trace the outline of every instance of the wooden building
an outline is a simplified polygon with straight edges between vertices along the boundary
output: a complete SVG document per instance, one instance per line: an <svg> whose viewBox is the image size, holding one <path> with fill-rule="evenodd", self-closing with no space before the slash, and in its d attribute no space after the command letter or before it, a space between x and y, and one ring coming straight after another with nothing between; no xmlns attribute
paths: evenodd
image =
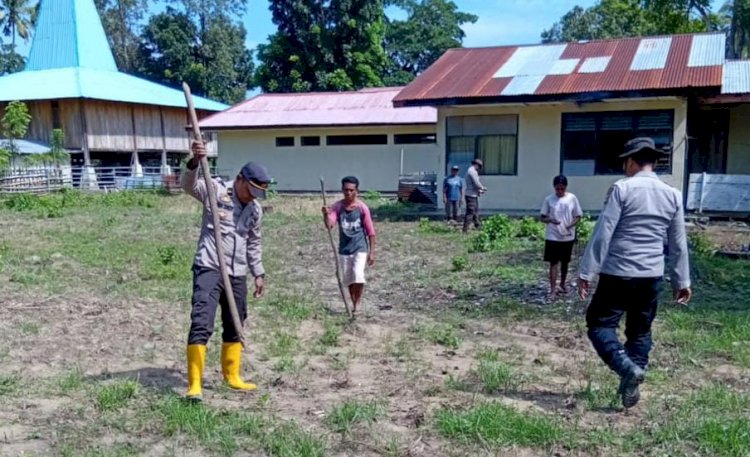
<svg viewBox="0 0 750 457"><path fill-rule="evenodd" d="M9 101L19 100L25 102L29 108L32 120L26 139L45 144L49 143L53 128L62 128L65 134L64 147L71 153L72 165L100 167L129 166L135 164L167 170L178 165L189 149L188 121L183 92L118 71L93 0L42 0L36 31L25 71L0 77L0 117ZM225 109L226 105L200 97L193 98L200 117ZM215 141L209 141L209 150L215 153Z"/></svg>

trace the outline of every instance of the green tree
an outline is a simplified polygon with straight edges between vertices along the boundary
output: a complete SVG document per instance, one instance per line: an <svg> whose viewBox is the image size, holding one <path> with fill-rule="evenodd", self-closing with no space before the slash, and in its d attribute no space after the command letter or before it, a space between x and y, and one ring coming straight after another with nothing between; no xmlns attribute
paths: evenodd
<svg viewBox="0 0 750 457"><path fill-rule="evenodd" d="M148 0L94 0L98 11L118 68L123 72L134 73L139 71L142 67L139 51L139 40L140 24L152 2Z"/></svg>
<svg viewBox="0 0 750 457"><path fill-rule="evenodd" d="M725 25L725 29L728 35L727 44L727 57L734 59L745 59L750 57L750 0L730 0L721 7L719 14Z"/></svg>
<svg viewBox="0 0 750 457"><path fill-rule="evenodd" d="M50 136L50 151L42 154L30 154L26 159L26 163L29 165L40 165L44 166L51 165L61 165L69 163L70 158L69 154L65 151L63 146L64 142L64 131L61 129L53 129L53 130Z"/></svg>
<svg viewBox="0 0 750 457"><path fill-rule="evenodd" d="M31 37L32 23L35 19L37 9L31 5L31 0L0 0L0 25L5 36L11 38L11 50L15 53L16 45L16 36L19 36L26 41Z"/></svg>
<svg viewBox="0 0 750 457"><path fill-rule="evenodd" d="M720 16L710 11L711 0L602 0L594 6L584 9L579 6L574 7L549 29L542 33L542 42L566 42L584 40L653 35L698 32L719 30L721 26Z"/></svg>
<svg viewBox="0 0 750 457"><path fill-rule="evenodd" d="M269 37L269 43L258 46L258 58L260 62L255 81L267 92L291 92L358 89L365 87L381 86L387 60L383 45L385 34L385 17L381 0L333 0L326 2L315 0L279 0L270 3L273 20L279 31Z"/></svg>
<svg viewBox="0 0 750 457"><path fill-rule="evenodd" d="M3 74L17 72L23 70L25 63L24 57L14 51L11 45L2 45L0 48L0 76L5 75Z"/></svg>
<svg viewBox="0 0 750 457"><path fill-rule="evenodd" d="M465 34L461 26L467 23L475 23L479 18L475 15L459 11L456 4L449 0L392 0L391 5L400 7L407 12L406 20L387 20L384 47L389 60L384 81L386 85L401 85L406 84L436 61L444 52L451 48L461 47Z"/></svg>
<svg viewBox="0 0 750 457"><path fill-rule="evenodd" d="M193 22L187 14L168 7L166 11L152 17L144 28L141 37L140 52L145 76L168 85L177 87L184 81L188 83L195 94L209 97L232 103L243 100L246 92L252 85L252 77L254 67L250 51L246 49L244 44L246 33L244 27L234 23L226 16L221 15L209 18L205 34L201 35L198 25Z"/></svg>
<svg viewBox="0 0 750 457"><path fill-rule="evenodd" d="M32 118L28 111L28 107L25 103L18 101L12 101L6 105L4 114L0 122L0 126L2 130L2 134L6 139L6 147L12 155L18 154L18 148L16 144L16 140L23 138L26 134Z"/></svg>

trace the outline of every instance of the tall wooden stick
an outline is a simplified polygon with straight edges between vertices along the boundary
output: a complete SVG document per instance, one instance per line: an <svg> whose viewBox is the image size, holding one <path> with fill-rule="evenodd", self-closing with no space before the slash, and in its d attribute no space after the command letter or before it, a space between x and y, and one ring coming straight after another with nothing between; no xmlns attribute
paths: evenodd
<svg viewBox="0 0 750 457"><path fill-rule="evenodd" d="M327 215L324 215L324 223L329 235L329 239L333 254L336 274L339 289L342 301L343 301L347 314L350 319L354 317L347 301L340 270L340 264L332 232L327 220ZM322 194L323 204L327 208L327 202L323 176L320 178L321 190Z"/></svg>
<svg viewBox="0 0 750 457"><path fill-rule="evenodd" d="M221 225L221 220L219 214L216 195L216 190L212 179L207 159L205 156L200 160L200 165L207 191L211 213L212 213L217 256L224 285L224 291L229 305L229 309L235 330L243 347L247 346L243 333L243 326L241 321L239 315L234 297L231 283L227 269L222 242ZM194 140L199 141L203 141L189 86L183 82L183 88L188 108L188 113L192 127Z"/></svg>

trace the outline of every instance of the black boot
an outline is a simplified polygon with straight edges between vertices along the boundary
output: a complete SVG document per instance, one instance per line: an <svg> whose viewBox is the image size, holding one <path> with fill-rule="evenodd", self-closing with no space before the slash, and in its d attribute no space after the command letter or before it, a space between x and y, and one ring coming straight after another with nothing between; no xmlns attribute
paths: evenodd
<svg viewBox="0 0 750 457"><path fill-rule="evenodd" d="M640 399L639 385L645 380L645 371L631 360L623 351L617 354L613 362L613 367L620 377L620 383L618 393L620 393L624 408L630 408L636 405Z"/></svg>

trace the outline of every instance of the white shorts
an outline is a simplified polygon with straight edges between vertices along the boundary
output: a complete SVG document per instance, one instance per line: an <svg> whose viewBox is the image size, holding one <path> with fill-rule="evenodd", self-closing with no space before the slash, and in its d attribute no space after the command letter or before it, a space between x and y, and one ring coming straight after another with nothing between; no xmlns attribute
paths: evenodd
<svg viewBox="0 0 750 457"><path fill-rule="evenodd" d="M368 252L359 252L351 255L339 255L339 259L343 273L343 281L346 286L353 284L365 284L365 269L367 262Z"/></svg>

